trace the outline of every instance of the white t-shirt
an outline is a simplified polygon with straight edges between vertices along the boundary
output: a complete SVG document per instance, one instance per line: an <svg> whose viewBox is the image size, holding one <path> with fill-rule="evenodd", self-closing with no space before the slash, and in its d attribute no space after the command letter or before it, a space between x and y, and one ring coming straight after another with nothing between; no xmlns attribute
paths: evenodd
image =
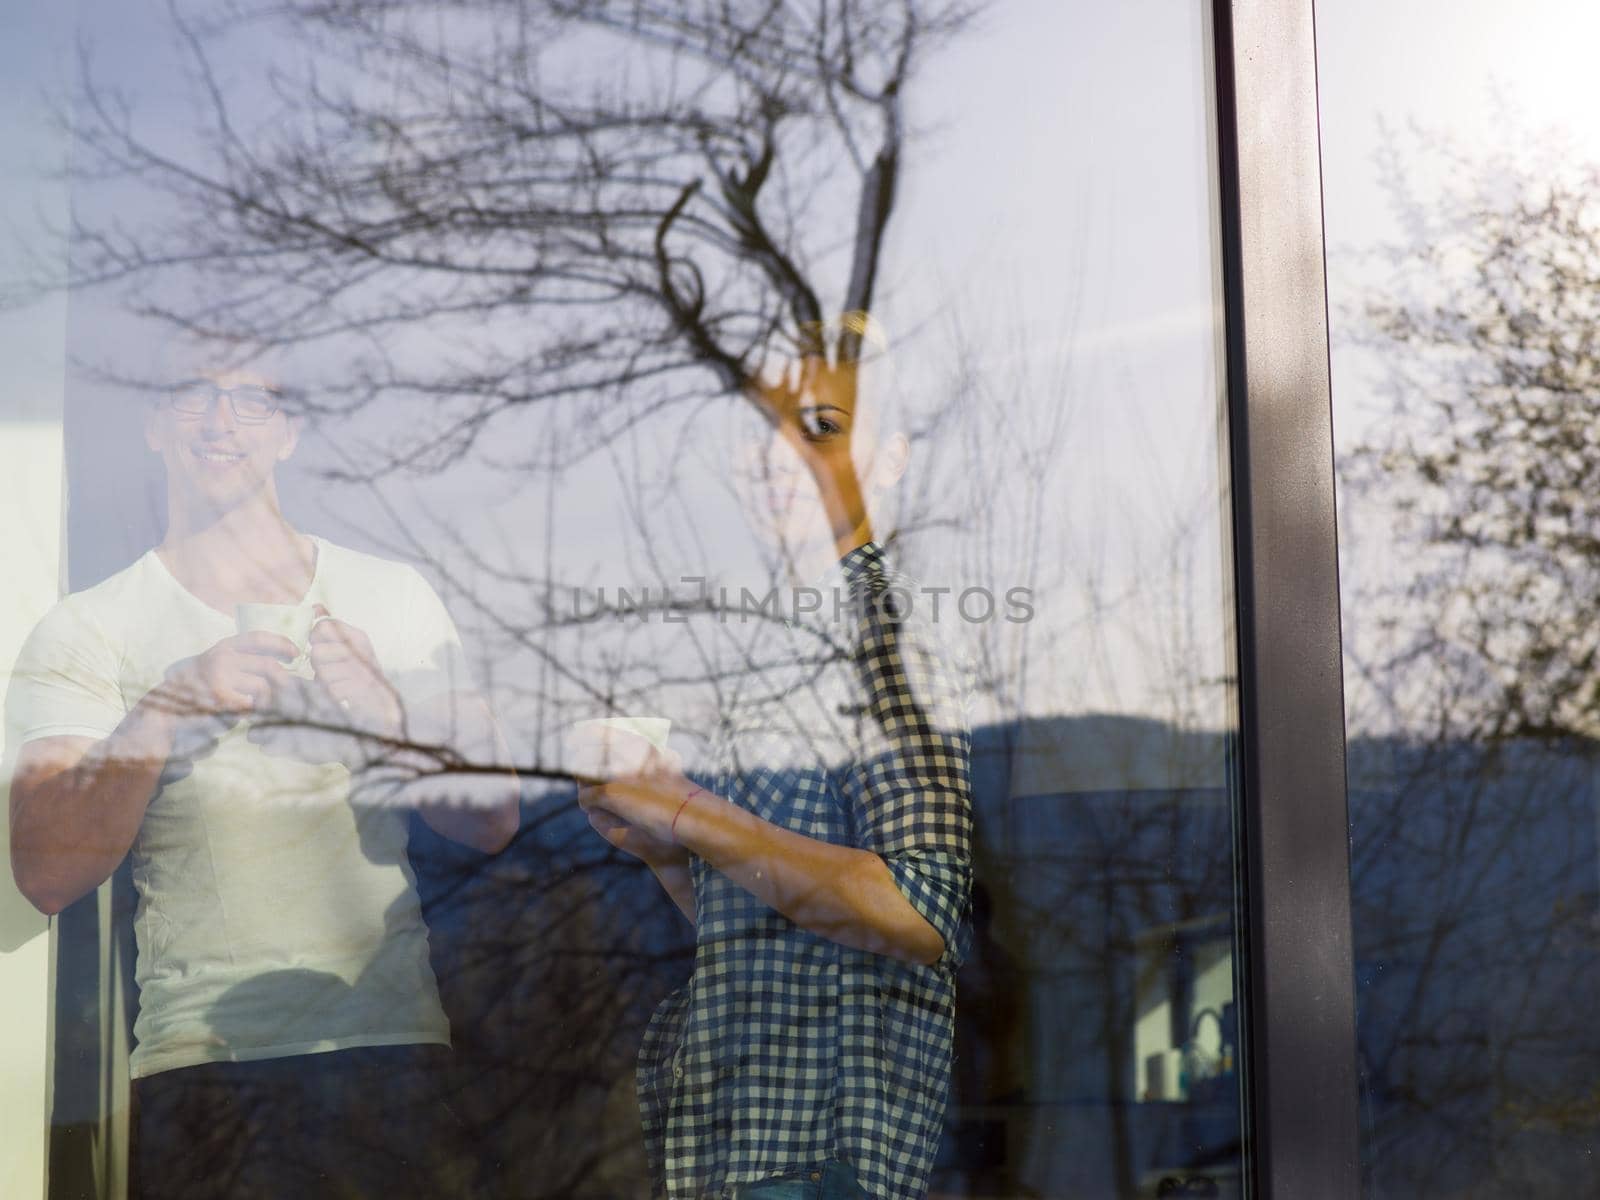
<svg viewBox="0 0 1600 1200"><path fill-rule="evenodd" d="M168 780L151 802L129 856L139 897L135 925L140 1003L130 1068L133 1078L198 1063L283 1057L360 1046L450 1042L428 955L427 932L407 855L407 813L399 808L351 804L348 768L272 754L251 742L244 724L234 726L182 779ZM200 653L236 632L234 620L187 591L152 551L102 584L64 598L36 627L18 658L6 703L8 752L33 739L62 734L105 738L174 662ZM366 632L384 673L410 701L466 685L459 638L442 602L414 568L316 540L317 562L305 604L320 602L336 617Z"/></svg>

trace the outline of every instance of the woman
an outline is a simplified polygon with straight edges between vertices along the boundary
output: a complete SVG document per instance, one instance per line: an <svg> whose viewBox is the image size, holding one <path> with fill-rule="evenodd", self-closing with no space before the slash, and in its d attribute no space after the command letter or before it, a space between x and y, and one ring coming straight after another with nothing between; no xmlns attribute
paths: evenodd
<svg viewBox="0 0 1600 1200"><path fill-rule="evenodd" d="M696 928L694 974L657 1012L640 1049L639 1096L657 1196L908 1200L925 1194L947 1097L957 967L970 887L970 751L963 696L907 581L893 571L873 533L869 509L901 482L910 443L864 400L856 348L873 330L863 317L845 321L777 382L752 390L773 437L755 472L758 518L795 564L817 551L836 560L831 588L817 588L814 620L776 623L722 726L714 773L703 786L684 777L672 755L652 753L643 771L580 794L592 823L610 842L644 860Z"/></svg>

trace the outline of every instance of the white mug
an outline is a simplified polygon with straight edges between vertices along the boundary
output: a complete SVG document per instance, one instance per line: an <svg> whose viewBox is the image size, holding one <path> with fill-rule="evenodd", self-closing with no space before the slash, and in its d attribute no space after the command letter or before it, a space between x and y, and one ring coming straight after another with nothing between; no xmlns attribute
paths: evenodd
<svg viewBox="0 0 1600 1200"><path fill-rule="evenodd" d="M298 657L286 665L290 672L310 678L311 672L308 655L310 634L315 625L327 617L315 614L312 603L293 604L242 603L235 606L236 627L240 633L263 631L280 635L293 642L299 652Z"/></svg>
<svg viewBox="0 0 1600 1200"><path fill-rule="evenodd" d="M566 746L568 769L577 775L605 778L634 773L643 768L652 749L667 754L671 720L658 717L621 716L578 721L569 727Z"/></svg>

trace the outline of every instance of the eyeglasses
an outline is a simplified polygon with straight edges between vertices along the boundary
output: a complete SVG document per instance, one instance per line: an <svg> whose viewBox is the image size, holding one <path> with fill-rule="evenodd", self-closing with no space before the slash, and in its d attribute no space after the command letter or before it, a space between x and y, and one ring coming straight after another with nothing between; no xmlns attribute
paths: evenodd
<svg viewBox="0 0 1600 1200"><path fill-rule="evenodd" d="M173 389L167 396L167 403L171 410L182 416L199 417L206 415L214 402L221 398L226 398L234 418L240 423L255 424L266 422L281 410L281 394L271 389L258 385L243 385L232 388L221 388L207 381L190 381Z"/></svg>

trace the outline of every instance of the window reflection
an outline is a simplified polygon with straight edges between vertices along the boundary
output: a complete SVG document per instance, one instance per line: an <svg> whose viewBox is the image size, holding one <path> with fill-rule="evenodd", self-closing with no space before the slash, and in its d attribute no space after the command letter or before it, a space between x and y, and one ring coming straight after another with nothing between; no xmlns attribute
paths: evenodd
<svg viewBox="0 0 1600 1200"><path fill-rule="evenodd" d="M874 527L876 502L915 469L905 432L864 374L860 346L870 333L880 357L888 348L867 314L856 312L809 334L808 353L750 389L771 430L747 484L756 520L797 573L834 566L810 586L776 594L773 616L740 607L733 627L748 672L728 686L702 784L688 777L670 749L640 747L646 757L579 795L591 823L608 841L642 860L696 928L692 974L653 1016L639 1054L638 1094L652 1180L669 1195L781 1196L810 1180L827 1196L924 1196L948 1098L957 969L967 937L971 868L970 693L933 620L915 613L919 586L895 568ZM639 742L639 731L613 724L598 731Z"/></svg>
<svg viewBox="0 0 1600 1200"><path fill-rule="evenodd" d="M8 707L23 810L65 762L35 763L49 737L145 774L122 919L102 928L83 903L64 910L62 1002L107 1015L118 962L99 945L135 933L132 1047L92 1030L81 1068L58 1071L55 1121L113 1122L137 1101L128 1176L149 1195L295 1191L551 1197L720 1194L784 1176L868 1196L1238 1195L1241 1169L1230 736L1234 725L1203 12L1143 2L1095 14L1051 4L742 6L496 4L461 11L361 0L344 5L180 6L162 18L91 4L81 20L123 53L87 52L77 82L73 244L72 297L68 415L72 595L36 634ZM48 908L83 894L123 858L23 840L18 878ZM68 734L33 713L49 680L112 679L99 710ZM182 731L165 754L107 749L142 703ZM70 626L123 632L99 673L72 661ZM228 981L202 1004L193 962L226 935ZM95 607L137 580L160 594Z"/></svg>
<svg viewBox="0 0 1600 1200"><path fill-rule="evenodd" d="M351 1099L384 1080L385 1119L363 1135L379 1157L433 1177L416 1145L436 1150L437 1191L456 1191L472 1171L457 1121L449 1120L439 1050L450 1038L428 957L428 934L406 852L409 808L449 838L491 854L505 847L517 827L517 778L505 769L467 796L410 759L505 763L487 706L469 689L456 628L436 594L414 569L296 531L283 514L276 474L298 444L299 420L279 404L284 381L254 369L200 369L208 394L187 378L144 406L143 445L161 461L168 519L160 542L129 566L55 606L19 652L7 697L12 859L18 888L43 912L58 913L106 881L126 856L139 901L133 918L139 998L128 1067L139 1109L135 1179L144 1195L190 1195L225 1184L237 1194L312 1187L330 1172L330 1127L355 1140ZM336 1172L369 1192L384 1187L385 1172L347 1161ZM399 770L406 808L390 802L380 781Z"/></svg>
<svg viewBox="0 0 1600 1200"><path fill-rule="evenodd" d="M1585 599L1594 589L1595 465L1592 332L1597 239L1592 180L1600 152L1593 123L1568 97L1588 76L1571 43L1579 15L1562 5L1534 4L1508 24L1487 10L1464 24L1442 59L1450 86L1435 93L1392 85L1338 16L1318 12L1329 187L1327 193L1339 472L1364 1191L1368 1196L1558 1196L1592 1189L1597 1113L1591 1066L1599 1049L1588 1006L1598 968L1595 916L1600 883L1594 786L1594 642ZM1441 9L1423 4L1384 34L1384 53L1404 54L1431 40Z"/></svg>

